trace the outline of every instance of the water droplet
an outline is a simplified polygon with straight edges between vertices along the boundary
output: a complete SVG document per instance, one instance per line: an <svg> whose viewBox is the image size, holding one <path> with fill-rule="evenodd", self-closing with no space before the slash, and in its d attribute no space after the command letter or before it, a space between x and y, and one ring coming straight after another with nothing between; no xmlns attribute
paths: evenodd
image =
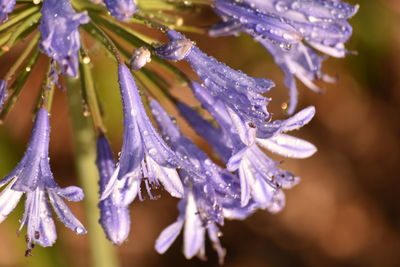
<svg viewBox="0 0 400 267"><path fill-rule="evenodd" d="M76 227L75 230L76 233L78 234L82 234L86 232L84 228L80 227Z"/></svg>
<svg viewBox="0 0 400 267"><path fill-rule="evenodd" d="M157 150L155 148L151 148L150 150L149 148L149 154L153 156L157 153Z"/></svg>

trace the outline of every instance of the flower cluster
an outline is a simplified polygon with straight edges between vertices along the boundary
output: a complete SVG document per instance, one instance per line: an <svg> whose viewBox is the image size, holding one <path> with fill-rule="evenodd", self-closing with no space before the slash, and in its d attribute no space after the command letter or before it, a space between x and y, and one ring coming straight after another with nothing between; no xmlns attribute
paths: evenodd
<svg viewBox="0 0 400 267"><path fill-rule="evenodd" d="M60 188L54 180L49 163L50 113L54 88L61 85L60 75L65 75L66 79L82 79L83 104L91 117L97 136L97 167L99 174L99 221L107 238L115 245L122 245L130 233L130 205L137 199L144 201L143 188L151 200L159 198L153 191L164 188L172 197L179 198L177 220L162 231L155 243L156 251L164 254L182 231L184 257L205 259L205 241L208 236L222 264L226 253L220 242L221 230L226 220L243 220L260 209L274 214L285 207L285 191L299 183L300 178L282 168L281 163L272 159L269 152L288 158L308 158L316 152L315 145L286 133L299 129L310 121L316 112L313 105L295 113L297 101L296 77L314 91L320 90L313 81L320 79L331 81L330 77L321 72L323 57L316 50L334 57L342 57L349 52L343 47L353 31L346 20L354 15L358 8L336 0L284 0L280 1L260 0L225 0L205 1L198 7L210 6L223 21L211 27L208 32L211 36L248 34L265 47L285 74L286 84L290 91L289 118L274 121L267 107L271 99L265 96L275 84L269 79L252 77L241 71L233 69L205 53L181 32L186 31L205 32L200 28L190 25L182 25L182 19L172 22L171 10L191 11L182 7L183 1L158 0L161 4L159 8L142 0L75 1L71 0L11 1L0 1L0 22L2 51L7 52L24 39L28 44L0 83L0 119L4 118L11 109L42 51L48 58L48 71L41 95L30 141L24 156L16 168L0 181L0 187L8 185L0 194L0 223L12 212L24 193L26 194L25 210L19 231L27 224L27 256L35 245L52 246L57 236L49 202L61 222L78 234L85 234L86 230L62 200L79 201L83 199L83 190L74 186ZM123 138L118 160L114 158L106 133L99 101L90 69L89 38L100 44L117 61L118 81L123 109ZM209 156L180 131L176 121L167 112L155 97L161 94L175 107L180 116L201 136L209 143L215 153ZM200 104L202 111L187 104L183 98L173 95L169 89L172 84L159 73L162 68L174 76L169 80L179 81L187 86ZM144 24L165 34L169 40L163 43L135 30L130 24ZM187 61L197 78L184 72L175 65L175 61ZM121 39L136 48L132 54L121 43ZM213 120L206 119L205 111Z"/></svg>
<svg viewBox="0 0 400 267"><path fill-rule="evenodd" d="M320 79L330 82L334 80L321 72L321 64L324 58L314 50L319 51L333 57L343 57L349 52L344 48L344 44L350 37L352 33L352 28L346 20L353 16L358 11L358 6L352 6L337 0L318 0L312 1L290 0L271 1L253 0L244 0L239 2L234 0L216 0L215 11L224 21L214 26L210 31L210 35L215 36L236 34L243 32L250 35L263 46L272 56L285 75L285 84L289 88L290 98L288 113L292 115L297 105L297 91L294 76L315 92L320 90L315 81Z"/></svg>

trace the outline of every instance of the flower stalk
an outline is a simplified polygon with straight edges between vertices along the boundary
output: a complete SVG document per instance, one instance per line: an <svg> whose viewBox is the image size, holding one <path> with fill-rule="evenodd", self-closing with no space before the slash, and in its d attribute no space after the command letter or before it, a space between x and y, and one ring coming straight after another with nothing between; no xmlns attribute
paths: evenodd
<svg viewBox="0 0 400 267"><path fill-rule="evenodd" d="M80 184L85 192L85 196L84 203L90 248L91 260L91 266L102 267L118 267L118 262L116 256L115 249L106 239L103 231L98 223L100 215L99 211L96 207L98 202L98 173L95 165L96 155L96 151L95 136L88 118L83 116L81 112L81 97L79 93L79 80L67 78L68 88L68 100L72 124L75 153L75 162L77 174Z"/></svg>

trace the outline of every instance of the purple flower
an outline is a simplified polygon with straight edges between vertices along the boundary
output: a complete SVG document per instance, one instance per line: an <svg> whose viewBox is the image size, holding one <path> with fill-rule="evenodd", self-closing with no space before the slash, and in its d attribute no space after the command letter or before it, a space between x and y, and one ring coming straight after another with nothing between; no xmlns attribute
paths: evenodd
<svg viewBox="0 0 400 267"><path fill-rule="evenodd" d="M63 73L73 77L77 77L78 65L78 51L81 45L78 27L81 25L89 22L89 18L86 12L76 13L68 0L44 0L42 10L41 9L42 17L39 29L42 35L42 38L40 42L40 50L60 64Z"/></svg>
<svg viewBox="0 0 400 267"><path fill-rule="evenodd" d="M171 41L164 45L155 48L155 53L160 57L167 60L174 60L178 61L184 59L188 54L191 50L193 46L193 42L189 40L185 39L181 39L179 40L175 40Z"/></svg>
<svg viewBox="0 0 400 267"><path fill-rule="evenodd" d="M297 89L294 77L298 78L309 88L315 91L320 91L313 81L320 79L330 82L335 81L331 77L321 74L321 64L324 58L308 47L304 43L328 55L335 57L343 57L349 52L344 48L344 44L351 37L352 29L350 25L346 20L354 15L358 11L358 6L353 6L336 0L332 1L318 0L307 1L289 0L272 1L246 0L240 2L229 0L216 0L215 10L222 18L223 22L214 26L210 31L210 36L231 35L236 35L240 32L244 32L252 36L265 47L285 74L285 83L289 90L290 100L287 114L293 114L297 105ZM268 29L261 23L267 18L272 17L276 19L279 26L283 29L285 24L295 30L301 36L296 43L271 37L270 31L265 34L256 28ZM273 29L272 34L283 33Z"/></svg>
<svg viewBox="0 0 400 267"><path fill-rule="evenodd" d="M212 34L221 33L223 29L228 27L232 28L232 23L237 24L236 28L249 34L257 38L266 38L278 42L281 46L289 48L291 44L295 44L299 42L303 39L309 44L319 50L334 57L343 57L346 52L344 45L351 35L352 29L346 20L354 15L358 11L358 6L353 6L336 0L332 1L317 0L309 1L287 0L274 1L245 0L241 3L230 0L216 0L215 11L221 16L224 21L224 27L217 26L217 31L211 32ZM265 17L270 18L275 18L277 24L275 29L271 29L264 25ZM297 32L297 38L287 33L283 33L278 29L287 27L290 27ZM281 35L284 38L281 40L271 37L271 34ZM260 28L266 30L266 35Z"/></svg>
<svg viewBox="0 0 400 267"><path fill-rule="evenodd" d="M155 248L159 254L165 253L175 240L179 234L183 231L183 253L186 258L190 259L196 256L202 260L206 260L205 251L205 245L206 233L208 233L209 237L213 244L214 249L216 250L219 256L220 263L222 263L226 252L221 246L219 239L220 233L216 225L213 223L204 226L202 220L198 214L198 210L193 193L189 191L183 200L178 203L179 215L177 221L165 228L158 237L155 244Z"/></svg>
<svg viewBox="0 0 400 267"><path fill-rule="evenodd" d="M61 222L66 226L78 234L84 234L86 231L82 224L77 220L62 199L62 197L70 201L79 201L83 199L84 195L82 190L78 187L72 186L61 188L55 183L50 167L48 154L50 129L48 112L43 108L38 111L29 145L22 159L14 170L7 176L0 181L0 187L8 183L8 185L0 194L0 222L4 220L13 210L16 206L24 193L26 194L25 212L21 221L20 231L25 224L27 224L28 249L33 248L33 244L38 244L45 247L50 246L54 243L57 237L54 222L51 215L49 202L50 203Z"/></svg>
<svg viewBox="0 0 400 267"><path fill-rule="evenodd" d="M352 31L351 27L345 20L352 17L358 10L358 5L354 6L337 0L330 1L320 0L307 1L289 0L282 0L274 3L270 1L250 0L244 0L244 2L264 12L271 13L284 19L301 33L304 38L310 45L327 54L336 57L343 57L347 51L344 48L344 43L350 38Z"/></svg>
<svg viewBox="0 0 400 267"><path fill-rule="evenodd" d="M220 233L218 229L217 225L223 225L225 215L231 219L239 218L242 219L250 214L256 209L252 204L242 208L239 201L240 187L238 178L224 170L211 161L206 154L193 144L189 139L182 135L173 121L157 101L151 100L150 105L153 114L164 136L179 155L187 160L194 169L184 165L179 171L183 180L186 194L179 205L180 214L177 221L162 232L156 243L156 250L160 253L164 253L177 237L184 224L184 253L187 258L191 258L196 255L204 259L205 234L208 233L214 248L218 254L220 262L223 262L225 251L221 246L219 240Z"/></svg>
<svg viewBox="0 0 400 267"><path fill-rule="evenodd" d="M181 165L181 160L165 143L154 128L150 120L147 115L133 77L128 68L124 65L119 65L119 82L123 104L124 118L124 131L123 144L119 164L102 195L103 200L112 193L118 181L128 178L127 185L121 188L121 194L124 195L124 191L137 192L142 178L147 177L144 181L150 197L152 198L150 187L159 187L161 183L164 187L172 196L180 198L183 194L183 186L176 170Z"/></svg>
<svg viewBox="0 0 400 267"><path fill-rule="evenodd" d="M227 147L226 141L223 137L223 133L221 128L213 126L210 122L204 119L192 108L188 106L182 102L178 102L177 105L180 114L188 123L195 131L198 135L202 136L211 146L215 152L219 155L223 162L227 162L230 157L232 152L228 145Z"/></svg>
<svg viewBox="0 0 400 267"><path fill-rule="evenodd" d="M137 9L136 5L133 0L104 0L104 2L111 15L118 19L118 20L125 21L132 17L134 13L136 13Z"/></svg>
<svg viewBox="0 0 400 267"><path fill-rule="evenodd" d="M229 29L225 32L231 32L233 28L242 28L244 29L253 36L259 36L270 40L275 43L288 46L301 42L302 36L299 31L289 24L284 21L279 17L269 13L263 12L250 6L237 1L225 0L217 0L215 3L215 11L222 17L224 21L221 25L216 25L217 29Z"/></svg>
<svg viewBox="0 0 400 267"><path fill-rule="evenodd" d="M265 121L269 119L270 115L266 109L269 99L261 95L267 91L275 84L271 81L266 79L254 78L248 76L242 72L234 70L201 52L199 48L193 46L185 59L191 66L203 82L203 86L207 88L214 97L218 98L240 115L243 119L256 125L261 135L264 130ZM174 31L168 31L168 36L171 41L181 40L185 40L184 36Z"/></svg>
<svg viewBox="0 0 400 267"><path fill-rule="evenodd" d="M1 112L4 101L7 96L7 84L5 80L0 80L0 110Z"/></svg>
<svg viewBox="0 0 400 267"><path fill-rule="evenodd" d="M287 109L287 114L293 114L297 105L298 94L295 77L301 81L307 87L316 92L321 92L320 88L313 82L316 80L322 80L326 82L334 82L335 80L331 77L321 72L321 67L322 63L325 58L309 47L301 43L292 46L292 48L288 51L284 51L267 40L257 39L257 41L265 47L273 57L276 63L282 70L285 76L285 84L289 89L289 105Z"/></svg>
<svg viewBox="0 0 400 267"><path fill-rule="evenodd" d="M16 3L16 0L0 0L0 23L1 23L5 22L8 18L8 14L12 12Z"/></svg>
<svg viewBox="0 0 400 267"><path fill-rule="evenodd" d="M121 186L116 186L110 196L99 202L100 214L100 219L99 221L108 239L112 241L116 245L121 245L124 240L128 237L130 229L130 222L129 205L133 200L132 196L136 196L137 192L130 193L129 191L124 191L124 195L119 194ZM99 136L97 142L97 158L96 162L100 177L100 196L102 195L111 177L115 170L115 162L108 142L105 136ZM119 185L125 186L130 179L127 177L118 181ZM134 190L138 188L137 186L131 188Z"/></svg>
<svg viewBox="0 0 400 267"><path fill-rule="evenodd" d="M288 172L282 170L278 167L278 163L269 158L258 146L262 146L269 149L273 152L287 157L304 158L312 155L316 150L312 144L297 138L284 134L285 132L300 128L303 125L309 122L315 113L315 109L310 107L300 112L294 116L284 121L276 121L267 123L266 130L268 127L268 136L260 137L256 135L256 128L242 120L239 115L218 99L213 97L204 87L194 84L192 89L197 99L201 102L203 107L209 111L222 129L223 135L216 138L223 138L233 153L227 163L227 167L229 171L237 171L240 181L241 190L240 195L242 207L247 205L252 198L260 208L267 209L271 212L279 212L283 207L285 202L284 195L281 188L290 188L299 182L299 178Z"/></svg>

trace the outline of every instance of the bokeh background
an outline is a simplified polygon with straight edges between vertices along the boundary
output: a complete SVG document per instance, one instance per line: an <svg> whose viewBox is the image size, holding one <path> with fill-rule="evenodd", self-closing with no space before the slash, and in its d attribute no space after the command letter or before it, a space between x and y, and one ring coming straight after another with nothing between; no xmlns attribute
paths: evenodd
<svg viewBox="0 0 400 267"><path fill-rule="evenodd" d="M296 188L286 191L287 206L280 214L273 215L260 211L244 221L227 221L223 229L222 245L228 249L225 266L400 266L400 79L400 2L396 0L361 0L348 2L361 4L359 12L350 22L354 27L354 35L346 47L359 53L342 59L328 59L324 65L324 72L339 77L336 84L321 84L326 92L320 96L300 85L300 107L315 105L318 113L311 123L295 134L315 144L319 151L313 157L303 160L284 160L283 167L302 177L302 181ZM158 255L153 248L155 239L164 228L177 218L176 200L163 193L160 200L135 201L131 208L132 226L129 241L118 248L110 248L119 254L120 266L217 266L217 258L208 243L207 250L208 261L204 262L197 259L187 261L181 253L182 242L181 236L165 255ZM54 247L45 249L38 247L33 250L34 257L24 258L25 244L23 236L17 237L16 232L24 208L20 204L17 209L0 227L0 266L90 266L90 248L87 236L77 236L58 222L59 239ZM270 78L278 84L269 94L273 99L269 108L277 119L285 117L279 106L287 99L282 74L269 55L256 43L246 36L214 39L199 35L190 35L204 51L233 67L254 76ZM22 156L29 137L32 123L32 110L44 73L39 70L31 77L14 109L0 128L0 176L6 175L16 164ZM71 124L65 91L57 90L52 118L51 163L57 182L63 186L77 184ZM116 69L110 58L104 55L99 47L92 46L91 51L95 81L106 112L106 123L109 129L108 134L116 154L121 144L122 128L121 106L116 81ZM18 54L18 49L0 58L0 74L4 74L8 67ZM210 12L196 14L194 21L205 27L217 19ZM186 127L182 120L178 118L183 130L203 148L209 151L207 144ZM80 219L85 223L85 212L82 204L69 203L71 207ZM176 87L173 91L181 97L193 101L187 89Z"/></svg>

